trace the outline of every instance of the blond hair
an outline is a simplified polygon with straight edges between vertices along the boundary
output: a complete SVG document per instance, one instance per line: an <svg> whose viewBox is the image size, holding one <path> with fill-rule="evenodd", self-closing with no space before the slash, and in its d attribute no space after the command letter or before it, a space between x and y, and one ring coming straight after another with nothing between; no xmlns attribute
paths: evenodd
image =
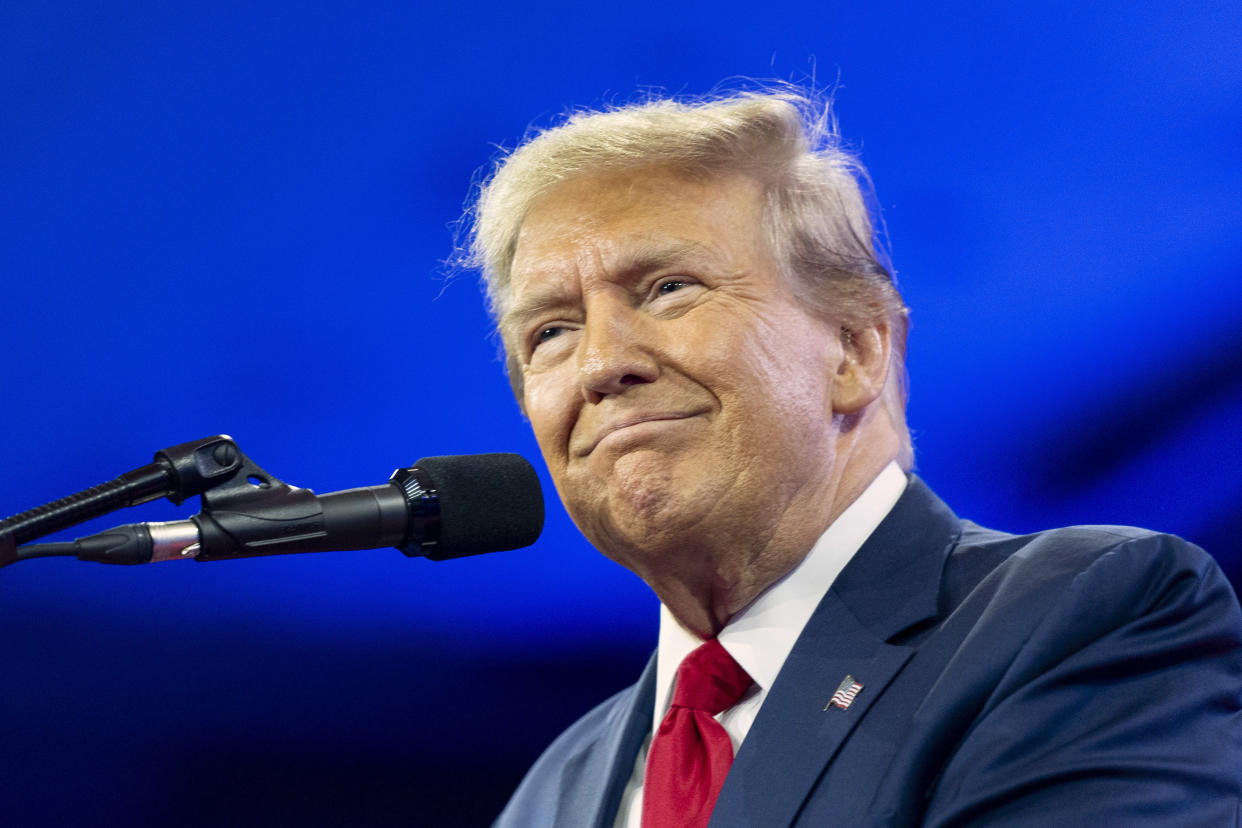
<svg viewBox="0 0 1242 828"><path fill-rule="evenodd" d="M573 112L558 125L536 133L496 163L468 214L470 237L463 263L483 274L491 313L498 321L507 308L510 273L519 231L533 203L558 183L589 173L668 165L698 177L730 172L750 175L763 186L765 231L775 257L813 308L849 326L886 320L894 343L883 402L904 442L900 460L907 469L914 461L905 419L906 379L904 361L909 315L880 250L864 193L870 191L869 177L857 158L844 150L827 101L796 88L785 87L688 100L656 98L604 110ZM510 356L508 372L520 405L522 398L522 377Z"/></svg>

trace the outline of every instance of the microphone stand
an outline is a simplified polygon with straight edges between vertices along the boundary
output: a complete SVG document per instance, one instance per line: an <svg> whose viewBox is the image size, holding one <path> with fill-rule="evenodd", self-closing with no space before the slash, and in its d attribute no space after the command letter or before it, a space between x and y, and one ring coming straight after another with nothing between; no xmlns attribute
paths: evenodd
<svg viewBox="0 0 1242 828"><path fill-rule="evenodd" d="M228 435L218 435L156 451L154 462L98 485L0 521L0 567L26 558L76 554L63 548L73 544L48 544L26 547L22 544L125 507L137 505L165 497L177 505L194 495L202 495L203 511L236 509L261 503L289 517L289 534L296 537L305 532L323 532L321 513L316 521L314 494L308 490L289 486L262 469L242 453Z"/></svg>

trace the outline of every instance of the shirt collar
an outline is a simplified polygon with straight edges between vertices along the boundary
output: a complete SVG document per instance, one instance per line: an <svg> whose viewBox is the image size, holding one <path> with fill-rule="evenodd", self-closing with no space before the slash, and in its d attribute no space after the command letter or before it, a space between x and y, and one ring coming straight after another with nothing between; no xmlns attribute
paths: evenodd
<svg viewBox="0 0 1242 828"><path fill-rule="evenodd" d="M718 636L722 645L754 680L760 692L766 692L771 686L810 617L839 574L900 498L907 485L906 475L896 463L891 461L869 485L823 533L803 560L792 570L768 588L725 626ZM677 667L686 656L704 641L683 627L661 603L656 676L655 722L659 722L666 711Z"/></svg>

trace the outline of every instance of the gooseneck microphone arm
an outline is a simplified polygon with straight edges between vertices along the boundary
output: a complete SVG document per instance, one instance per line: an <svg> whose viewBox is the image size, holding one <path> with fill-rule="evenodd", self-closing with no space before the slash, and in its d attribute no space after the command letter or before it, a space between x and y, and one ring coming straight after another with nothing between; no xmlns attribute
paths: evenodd
<svg viewBox="0 0 1242 828"><path fill-rule="evenodd" d="M15 551L15 547L125 507L137 505L165 497L178 505L187 498L200 494L227 479L239 466L243 457L232 439L225 435L218 435L165 448L155 454L154 462L124 474L112 480L0 521L0 567L21 558Z"/></svg>
<svg viewBox="0 0 1242 828"><path fill-rule="evenodd" d="M180 471L174 458L166 461L179 485L169 497L179 503L189 489L202 486L202 511L189 520L128 525L71 542L17 547L5 563L35 557L67 555L100 562L132 564L191 558L202 561L302 552L396 547L408 556L439 560L527 546L536 540L543 526L543 503L537 476L527 462L516 454L494 454L423 458L412 467L396 470L386 485L350 489L318 496L310 490L291 486L271 475L240 452L230 438L222 436L175 448L198 447L175 455L187 457L197 472Z"/></svg>

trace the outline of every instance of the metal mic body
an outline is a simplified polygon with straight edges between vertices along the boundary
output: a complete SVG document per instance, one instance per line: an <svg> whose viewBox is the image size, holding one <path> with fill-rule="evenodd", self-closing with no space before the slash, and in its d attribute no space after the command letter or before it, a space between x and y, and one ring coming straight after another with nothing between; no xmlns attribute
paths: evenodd
<svg viewBox="0 0 1242 828"><path fill-rule="evenodd" d="M291 488L280 497L257 500L252 504L241 501L204 511L191 519L198 526L200 550L194 559L204 561L303 552L368 549L402 544L411 523L402 491L391 484L346 490L317 497L311 490Z"/></svg>

